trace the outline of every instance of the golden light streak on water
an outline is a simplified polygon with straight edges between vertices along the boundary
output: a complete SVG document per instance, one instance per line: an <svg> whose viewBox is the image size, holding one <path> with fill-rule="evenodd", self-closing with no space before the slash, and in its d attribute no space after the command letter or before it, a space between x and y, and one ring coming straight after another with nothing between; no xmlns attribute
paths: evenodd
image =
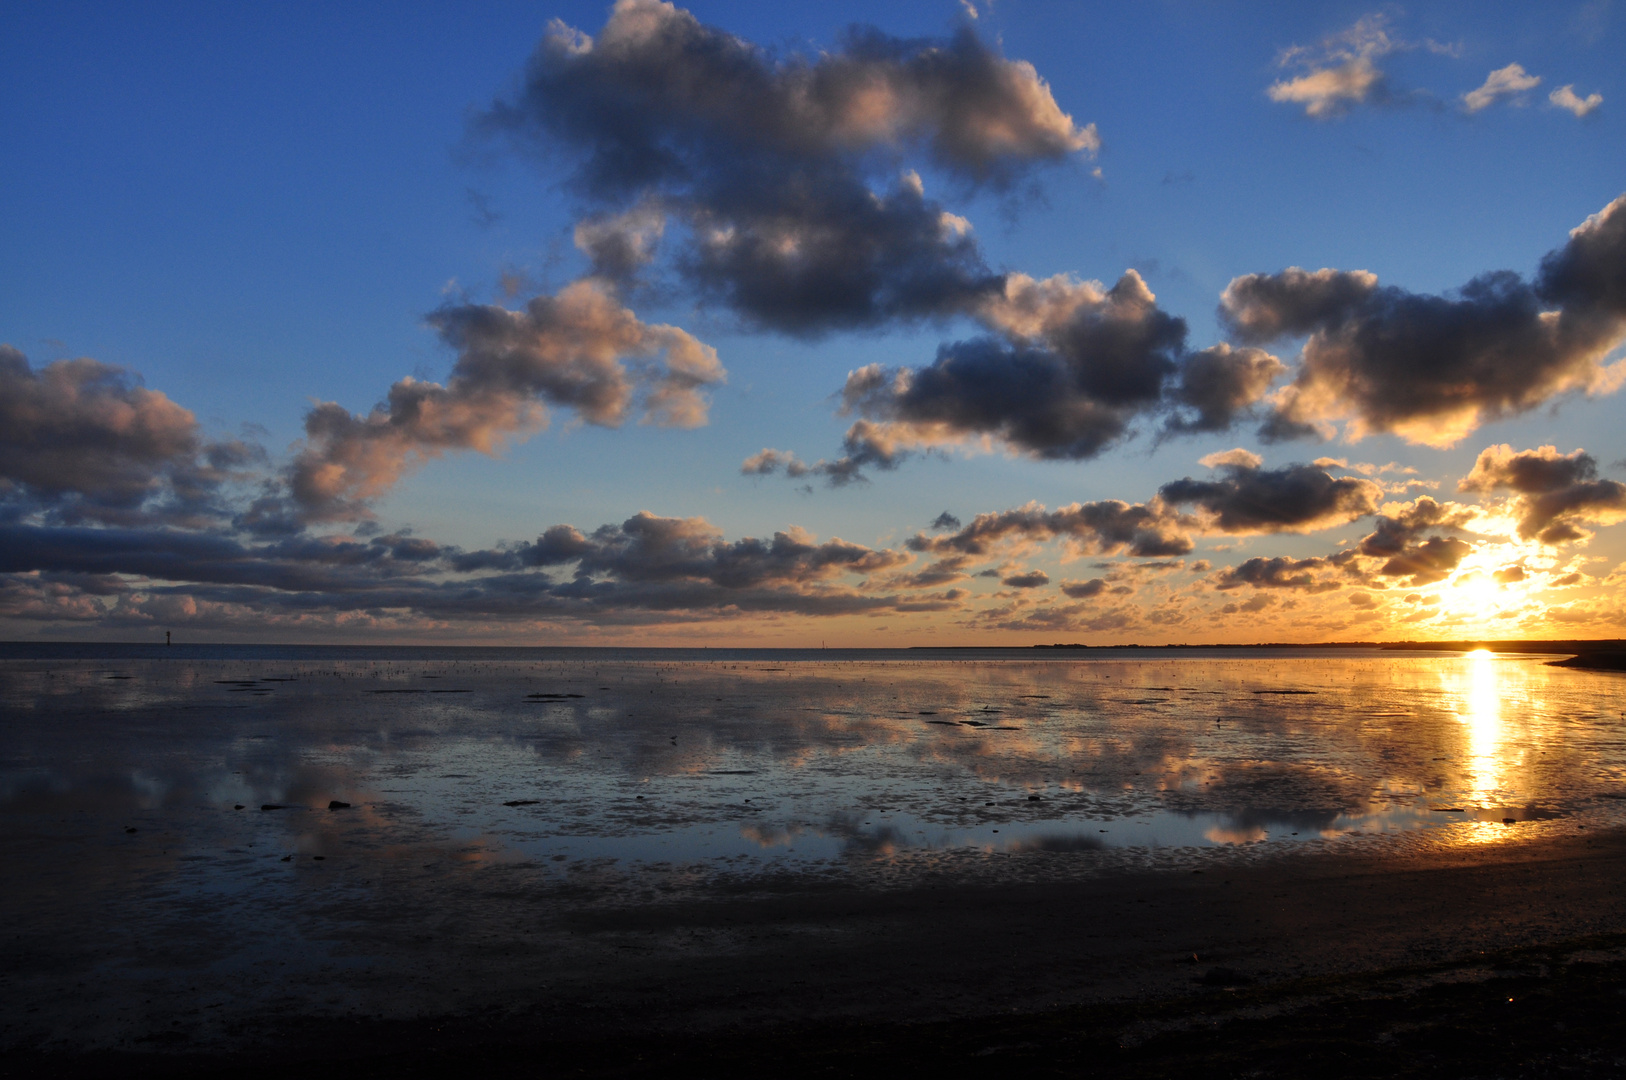
<svg viewBox="0 0 1626 1080"><path fill-rule="evenodd" d="M1480 807L1487 806L1502 786L1504 729L1501 680L1495 659L1489 651L1481 649L1470 652L1466 658L1467 669L1464 676L1463 708L1457 715L1466 728L1468 736L1468 759L1466 763L1473 800Z"/></svg>

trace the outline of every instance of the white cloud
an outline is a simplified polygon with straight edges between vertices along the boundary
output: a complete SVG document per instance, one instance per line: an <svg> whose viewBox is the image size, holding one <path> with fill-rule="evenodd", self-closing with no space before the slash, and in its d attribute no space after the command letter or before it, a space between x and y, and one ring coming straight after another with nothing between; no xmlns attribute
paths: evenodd
<svg viewBox="0 0 1626 1080"><path fill-rule="evenodd" d="M1551 91L1548 100L1552 105L1568 110L1578 118L1585 117L1600 106L1603 101L1602 94L1595 92L1584 98L1579 97L1574 91L1573 84L1568 84Z"/></svg>
<svg viewBox="0 0 1626 1080"><path fill-rule="evenodd" d="M1541 77L1529 75L1519 63L1511 63L1505 67L1492 71L1481 86L1463 95L1462 100L1465 110L1470 113L1475 113L1504 98L1520 94L1537 86L1541 81Z"/></svg>
<svg viewBox="0 0 1626 1080"><path fill-rule="evenodd" d="M1284 51L1277 62L1283 67L1299 66L1306 69L1304 74L1275 83L1266 90L1271 100L1280 103L1302 104L1310 118L1324 119L1340 114L1353 104L1359 104L1381 91L1384 75L1373 61L1395 50L1411 47L1389 35L1384 15L1373 15L1362 18L1348 29L1325 39L1317 46L1295 46Z"/></svg>

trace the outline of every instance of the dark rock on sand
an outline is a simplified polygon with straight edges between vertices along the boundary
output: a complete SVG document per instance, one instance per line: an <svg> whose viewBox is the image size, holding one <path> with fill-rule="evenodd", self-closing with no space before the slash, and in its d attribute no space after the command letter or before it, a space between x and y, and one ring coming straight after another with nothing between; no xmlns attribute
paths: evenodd
<svg viewBox="0 0 1626 1080"><path fill-rule="evenodd" d="M286 805L282 804L274 804L269 803L261 805L261 811L275 811L290 808Z"/></svg>
<svg viewBox="0 0 1626 1080"><path fill-rule="evenodd" d="M533 799L520 799L516 800L505 801L503 805L509 807L525 806L538 804L541 800Z"/></svg>
<svg viewBox="0 0 1626 1080"><path fill-rule="evenodd" d="M138 831L136 827L126 827L124 831L128 834L132 834Z"/></svg>
<svg viewBox="0 0 1626 1080"><path fill-rule="evenodd" d="M338 810L351 809L351 803L336 800L330 800L328 807L329 811Z"/></svg>

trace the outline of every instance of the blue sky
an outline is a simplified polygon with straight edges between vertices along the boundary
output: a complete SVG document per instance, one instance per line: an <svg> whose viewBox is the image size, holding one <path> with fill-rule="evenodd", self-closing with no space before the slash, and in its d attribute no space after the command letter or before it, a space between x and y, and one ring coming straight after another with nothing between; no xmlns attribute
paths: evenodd
<svg viewBox="0 0 1626 1080"><path fill-rule="evenodd" d="M0 13L0 243L0 339L27 360L26 379L74 357L122 368L196 418L191 447L242 439L260 451L214 484L210 511L181 517L154 509L173 476L154 473L145 510L90 511L91 481L41 480L39 441L2 450L12 550L6 636L144 636L166 627L203 636L276 638L291 629L354 640L763 641L1215 640L1502 634L1561 637L1618 628L1620 565L1621 397L1607 390L1620 338L1575 372L1450 440L1379 430L1353 443L1342 413L1330 438L1259 439L1263 396L1223 429L1164 437L1150 405L1101 450L1045 454L992 428L955 428L846 484L740 472L763 447L833 461L856 414L837 415L845 379L863 366L924 370L945 344L1005 333L975 306L800 328L767 325L685 272L679 232L698 220L668 206L668 232L645 276L611 292L644 325L673 326L714 351L727 380L706 382L703 425L604 424L544 393L548 430L511 429L495 456L464 445L406 450L398 475L278 535L360 548L401 532L469 552L535 540L549 526L619 524L638 512L708 522L727 543L797 527L896 556L880 570L773 580L790 594L838 590L852 603L645 597L448 610L353 581L332 592L157 575L140 560L55 563L23 552L82 541L116 553L185 534L269 557L242 514L311 447L304 424L315 401L363 415L403 376L445 383L460 355L425 317L453 305L517 308L594 274L572 231L611 206L573 182L586 142L495 132L480 119L496 101L514 101L550 21L602 38L610 11L600 3L397 6L12 5ZM877 193L914 169L925 197L964 219L989 273L1112 284L1134 267L1166 315L1186 321L1181 358L1238 337L1216 312L1232 279L1294 267L1372 271L1381 285L1446 296L1489 270L1536 278L1539 261L1626 190L1626 142L1618 121L1626 12L1602 2L1567 5L1073 5L1003 2L990 6L692 4L699 26L754 46L764 72L846 56L845 27L864 21L920 55L968 31L999 64L1024 63L1085 146L1019 145L1009 186L987 184L908 138L887 141L857 168ZM1359 463L1400 466L1366 482L1437 484L1355 494L1345 513L1242 529L1189 522L1178 568L1078 532L1015 532L960 564L925 612L899 607L896 575L919 570L935 553L904 545L945 510L962 522L1028 504L1148 503L1171 480L1226 475L1198 459L1239 446L1260 457L1255 473L1334 458L1325 475L1360 480ZM1305 568L1318 585L1260 587L1215 577L1249 558L1323 559L1358 547L1388 504L1426 497L1480 507L1480 521L1414 533L1473 547L1436 582L1385 574L1376 554ZM1558 543L1484 530L1552 493L1485 481L1472 496L1457 491L1484 450L1506 443L1513 454L1551 445L1584 504ZM529 564L514 596L576 581L624 585L644 571L563 563ZM1273 88L1363 65L1377 81L1324 101ZM442 592L460 578L445 562L377 572ZM1295 380L1304 334L1260 343L1283 365L1272 392ZM1516 564L1530 572L1493 595L1472 583ZM1067 597L1058 585L1098 579L1130 592ZM1441 614L1403 624L1420 589ZM877 405L897 433L903 398ZM1046 585L1000 585L1038 571ZM37 437L70 440L71 423ZM1213 517L1206 503L1170 511Z"/></svg>

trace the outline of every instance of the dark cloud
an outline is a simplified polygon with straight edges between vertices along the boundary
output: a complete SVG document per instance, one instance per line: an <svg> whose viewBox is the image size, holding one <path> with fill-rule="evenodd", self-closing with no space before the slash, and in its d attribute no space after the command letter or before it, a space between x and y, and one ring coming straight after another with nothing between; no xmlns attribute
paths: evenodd
<svg viewBox="0 0 1626 1080"><path fill-rule="evenodd" d="M1020 589L1029 589L1042 587L1049 584L1050 579L1046 573L1036 570L1007 576L1001 578L1001 583L1008 587Z"/></svg>
<svg viewBox="0 0 1626 1080"><path fill-rule="evenodd" d="M1044 459L1086 460L1122 438L1135 415L1160 407L1164 383L1179 371L1186 330L1184 322L1161 311L1139 274L1129 270L1111 290L1062 277L1040 282L1013 274L1001 296L982 305L978 316L1000 334L943 345L930 367L891 369L872 364L851 373L842 392L843 410L872 422L867 431L850 430L847 437L884 461L902 448L948 444L977 436L991 436L1022 452Z"/></svg>
<svg viewBox="0 0 1626 1080"><path fill-rule="evenodd" d="M459 355L446 385L406 378L392 385L386 400L364 416L331 402L319 404L306 415L306 444L289 468L287 485L294 504L292 512L270 497L243 520L246 525L277 533L289 518L301 521L344 520L366 515L366 502L386 492L408 468L451 449L469 449L495 454L508 438L529 434L547 425L547 405L570 408L589 423L616 427L641 408L644 421L687 428L705 423L707 404L702 389L726 377L714 350L677 327L643 323L601 282L586 278L553 295L533 298L521 311L480 304L451 304L431 314L429 322Z"/></svg>
<svg viewBox="0 0 1626 1080"><path fill-rule="evenodd" d="M931 522L930 527L935 530L958 530L962 525L961 520L948 511L944 511Z"/></svg>
<svg viewBox="0 0 1626 1080"><path fill-rule="evenodd" d="M1408 504L1391 505L1376 519L1374 531L1362 539L1358 549L1362 555L1387 558L1403 552L1428 532L1437 529L1451 531L1467 528L1480 514L1475 508L1452 502L1442 503L1424 495Z"/></svg>
<svg viewBox="0 0 1626 1080"><path fill-rule="evenodd" d="M1395 577L1408 577L1407 585L1414 588L1444 580L1474 548L1471 544L1453 537L1435 536L1420 544L1413 545L1389 559L1378 571L1380 575Z"/></svg>
<svg viewBox="0 0 1626 1080"><path fill-rule="evenodd" d="M789 463L786 475L821 475L834 486L863 478L864 467L893 468L912 453L980 439L995 439L1012 449L1044 460L1088 460L1130 436L1139 417L1168 412L1164 435L1223 430L1254 406L1285 367L1263 350L1222 345L1190 354L1185 349L1186 323L1162 311L1140 275L1131 269L1110 289L1063 275L1040 281L1016 273L1006 279L1001 293L981 300L973 313L992 333L940 346L935 362L923 368L867 366L851 372L842 391L842 412L859 416L845 435L843 457L806 466L780 450L771 453ZM745 464L750 472L777 463L753 458Z"/></svg>
<svg viewBox="0 0 1626 1080"><path fill-rule="evenodd" d="M818 545L801 529L775 533L771 542L749 538L731 542L723 540L719 531L701 518L664 518L643 511L617 526L604 526L589 535L563 525L546 531L533 545L513 549L523 565L548 566L575 562L577 580L611 576L623 581L649 582L691 578L730 588L744 588L769 583L810 582L848 573L866 574L894 569L909 561L902 553L877 550L835 539Z"/></svg>
<svg viewBox="0 0 1626 1080"><path fill-rule="evenodd" d="M1331 578L1344 567L1336 560L1327 558L1254 557L1236 566L1224 569L1215 578L1216 587L1223 591L1243 587L1298 590L1314 593L1336 590L1342 587L1342 583Z"/></svg>
<svg viewBox="0 0 1626 1080"><path fill-rule="evenodd" d="M1457 484L1460 490L1476 492L1513 491L1519 537L1556 545L1590 537L1581 524L1609 524L1626 519L1626 484L1598 478L1596 458L1580 449L1561 456L1553 445L1518 452L1503 444L1482 450L1471 473Z"/></svg>
<svg viewBox="0 0 1626 1080"><path fill-rule="evenodd" d="M133 372L86 358L57 361L35 371L18 349L0 344L0 517L42 513L52 520L69 522L214 524L225 511L220 501L220 488L256 459L258 450L242 442L212 442L204 438L192 413L159 392L146 389Z"/></svg>
<svg viewBox="0 0 1626 1080"><path fill-rule="evenodd" d="M870 584L911 561L906 553L832 540L820 542L798 529L730 542L701 518L677 519L644 513L588 533L564 525L549 528L533 542L470 553L398 532L362 540L304 535L270 543L246 544L230 537L185 531L0 525L0 614L21 618L140 623L157 619L221 626L257 611L271 626L277 618L384 616L455 620L575 620L594 623L681 621L743 613L848 614L887 611L946 611L961 608L965 594L957 590L900 597ZM113 608L95 598L115 596Z"/></svg>
<svg viewBox="0 0 1626 1080"><path fill-rule="evenodd" d="M1060 587L1062 592L1069 597L1076 599L1086 599L1099 595L1108 587L1104 579L1095 578L1079 582L1063 582Z"/></svg>
<svg viewBox="0 0 1626 1080"><path fill-rule="evenodd" d="M1169 398L1176 405L1193 411L1194 415L1178 412L1166 422L1167 430L1174 432L1218 432L1227 430L1265 396L1272 382L1288 369L1277 358L1262 350L1253 348L1234 349L1223 343L1192 354L1183 361L1177 383L1169 389Z"/></svg>
<svg viewBox="0 0 1626 1080"><path fill-rule="evenodd" d="M1424 540L1429 532L1452 532L1469 527L1479 516L1478 509L1449 502L1443 504L1425 495L1407 504L1390 505L1376 520L1374 531L1363 538L1355 550L1361 555L1385 560L1376 572L1382 576L1410 578L1408 585L1416 587L1442 580L1450 574L1473 549L1472 545L1453 537L1436 535Z"/></svg>
<svg viewBox="0 0 1626 1080"><path fill-rule="evenodd" d="M1414 442L1449 446L1486 421L1524 412L1569 391L1612 388L1614 378L1601 362L1626 336L1626 195L1574 230L1568 243L1546 256L1533 284L1508 270L1483 274L1448 296L1425 295L1381 285L1370 272L1290 269L1276 275L1256 274L1233 279L1222 297L1221 316L1240 340L1260 344L1286 336L1308 335L1299 370L1261 434L1271 439L1312 435L1343 418L1355 438L1368 431L1394 432Z"/></svg>
<svg viewBox="0 0 1626 1080"><path fill-rule="evenodd" d="M917 534L905 543L911 551L944 555L985 556L1002 545L1042 542L1062 537L1076 553L1126 553L1140 557L1165 557L1185 554L1195 546L1186 529L1194 523L1161 504L1132 504L1110 500L1068 506L1051 511L1032 503L1016 510L979 514L971 523L951 534L933 537Z"/></svg>
<svg viewBox="0 0 1626 1080"><path fill-rule="evenodd" d="M1221 479L1206 482L1187 478L1162 485L1158 496L1170 505L1195 504L1211 517L1214 529L1226 533L1309 532L1347 522L1377 511L1383 488L1373 481L1351 477L1335 478L1319 467L1299 464L1273 470L1235 464L1221 466Z"/></svg>
<svg viewBox="0 0 1626 1080"><path fill-rule="evenodd" d="M965 569L971 561L969 556L955 555L937 559L921 569L907 574L896 574L885 579L885 587L914 589L933 588L953 584L970 576ZM997 570L993 576L998 576Z"/></svg>
<svg viewBox="0 0 1626 1080"><path fill-rule="evenodd" d="M999 56L968 29L947 40L900 40L863 27L851 30L834 52L780 58L655 0L620 0L596 40L555 21L526 66L522 87L483 116L482 126L540 148L552 160L561 146L575 155L574 188L593 202L652 208L687 225L688 237L674 266L702 295L723 302L759 326L801 334L957 313L1002 282L988 270L964 223L924 196L918 177L908 174L877 193L871 178L896 171L896 155L913 149L965 184L1005 187L1036 165L1098 146L1093 127L1079 128L1058 106L1031 66ZM647 261L648 246L616 240L614 227L577 240L601 272L628 273Z"/></svg>

